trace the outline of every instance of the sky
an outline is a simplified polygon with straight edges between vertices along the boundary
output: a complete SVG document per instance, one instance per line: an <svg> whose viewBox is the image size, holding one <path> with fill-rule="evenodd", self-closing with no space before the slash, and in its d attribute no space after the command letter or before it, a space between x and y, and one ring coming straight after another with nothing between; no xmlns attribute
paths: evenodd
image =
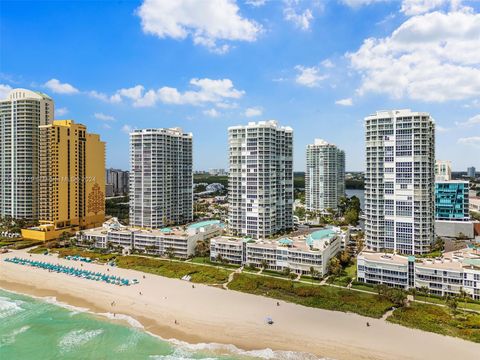
<svg viewBox="0 0 480 360"><path fill-rule="evenodd" d="M107 166L129 169L129 132L136 128L180 127L194 136L194 170L228 167L227 128L231 126L272 119L294 129L294 170L303 172L305 165L305 147L317 137L333 143L346 152L346 170L364 171L364 117L383 109L409 109L429 112L436 121L436 158L451 161L454 171L465 171L468 166L480 167L480 2L455 0L193 0L93 1L2 1L0 5L0 98L4 98L12 88L25 88L44 92L55 100L56 119L72 119L87 126L89 132L98 133L107 145Z"/></svg>

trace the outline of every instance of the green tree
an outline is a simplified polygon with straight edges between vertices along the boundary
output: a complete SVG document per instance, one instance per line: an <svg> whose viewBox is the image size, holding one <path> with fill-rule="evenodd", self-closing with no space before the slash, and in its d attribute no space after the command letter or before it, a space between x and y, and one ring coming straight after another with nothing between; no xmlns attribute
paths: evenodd
<svg viewBox="0 0 480 360"><path fill-rule="evenodd" d="M334 257L330 259L327 266L328 272L330 274L333 276L337 276L341 274L342 270L342 267L338 258L336 257Z"/></svg>
<svg viewBox="0 0 480 360"><path fill-rule="evenodd" d="M173 259L175 255L175 251L173 247L168 247L165 251L165 253L169 259Z"/></svg>
<svg viewBox="0 0 480 360"><path fill-rule="evenodd" d="M338 254L338 258L343 269L344 268L351 264L351 256L348 251L344 250L344 251Z"/></svg>
<svg viewBox="0 0 480 360"><path fill-rule="evenodd" d="M446 303L447 307L451 310L454 315L456 314L458 306L458 300L456 296L454 296L450 295L446 297Z"/></svg>
<svg viewBox="0 0 480 360"><path fill-rule="evenodd" d="M202 257L206 257L209 256L210 250L210 245L208 240L201 240L197 242L195 250L196 254L196 256Z"/></svg>
<svg viewBox="0 0 480 360"><path fill-rule="evenodd" d="M405 305L407 300L407 294L402 289L398 289L394 288L395 289L390 289L387 291L387 295L388 299L394 303L397 307L401 307Z"/></svg>
<svg viewBox="0 0 480 360"><path fill-rule="evenodd" d="M358 224L359 218L359 212L356 210L352 208L349 208L345 213L344 218L345 222L350 225L354 226Z"/></svg>
<svg viewBox="0 0 480 360"><path fill-rule="evenodd" d="M469 296L469 295L465 290L463 287L461 288L460 289L459 293L459 297L464 303L464 307L466 307L466 300Z"/></svg>

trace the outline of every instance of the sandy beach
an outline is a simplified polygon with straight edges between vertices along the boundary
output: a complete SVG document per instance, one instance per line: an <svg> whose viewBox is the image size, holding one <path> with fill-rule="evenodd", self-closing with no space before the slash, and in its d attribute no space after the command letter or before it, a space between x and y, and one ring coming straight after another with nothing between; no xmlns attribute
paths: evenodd
<svg viewBox="0 0 480 360"><path fill-rule="evenodd" d="M0 255L0 288L36 296L54 296L60 301L75 306L87 308L96 313L112 313L128 315L139 321L146 330L167 339L176 339L192 343L209 343L232 344L242 349L249 350L270 348L276 350L285 350L310 353L339 360L364 359L477 359L480 353L480 345L459 339L406 328L380 320L363 317L358 315L311 308L283 302L276 306L276 300L198 284L192 289L192 283L108 266L110 274L140 281L138 285L124 287L73 277L44 270L10 263L3 261L6 257L31 257L26 251L16 251ZM32 259L71 266L80 267L80 263L50 256L32 255ZM84 269L106 272L107 265L83 264ZM275 323L271 326L264 323L267 316L272 317ZM372 325L366 328L367 321Z"/></svg>

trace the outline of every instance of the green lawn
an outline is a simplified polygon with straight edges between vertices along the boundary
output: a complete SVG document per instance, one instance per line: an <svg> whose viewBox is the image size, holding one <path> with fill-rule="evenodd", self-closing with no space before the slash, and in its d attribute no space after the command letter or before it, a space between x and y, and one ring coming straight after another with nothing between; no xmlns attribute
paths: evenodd
<svg viewBox="0 0 480 360"><path fill-rule="evenodd" d="M474 302L473 300L467 301L465 302L460 299L458 301L458 308L463 308L473 310L480 311L480 302ZM422 295L416 295L414 300L418 300L428 302L435 304L440 304L445 305L445 300L441 298L435 297L429 297Z"/></svg>
<svg viewBox="0 0 480 360"><path fill-rule="evenodd" d="M199 264L205 264L209 265L222 267L227 268L236 269L240 267L239 265L230 264L226 264L218 262L213 262L207 257L194 257L189 261L190 263Z"/></svg>
<svg viewBox="0 0 480 360"><path fill-rule="evenodd" d="M448 308L425 304L413 303L410 307L400 308L394 311L392 315L386 319L387 321L409 327L437 333L444 335L452 336L461 338L475 342L480 343L480 315L466 312L460 312L454 316Z"/></svg>
<svg viewBox="0 0 480 360"><path fill-rule="evenodd" d="M352 287L354 289L366 291L374 293L377 293L375 289L371 286L360 284L352 284L351 288Z"/></svg>
<svg viewBox="0 0 480 360"><path fill-rule="evenodd" d="M356 279L356 259L355 259L352 264L344 268L339 276L330 276L328 280L327 281L328 283L337 285L342 286L347 286L352 280Z"/></svg>
<svg viewBox="0 0 480 360"><path fill-rule="evenodd" d="M35 240L31 240L20 238L13 239L9 238L0 238L0 247L4 247L8 246L13 249L17 249L16 250L28 248L33 246L38 245L43 243L43 241Z"/></svg>
<svg viewBox="0 0 480 360"><path fill-rule="evenodd" d="M133 256L122 256L115 259L118 267L136 270L166 277L179 279L186 275L191 275L191 282L210 284L221 284L227 282L230 271L224 269L204 266L186 262L172 261L168 260Z"/></svg>
<svg viewBox="0 0 480 360"><path fill-rule="evenodd" d="M114 254L108 253L104 254L100 252L92 251L86 249L73 247L67 248L56 248L50 249L50 251L58 253L59 257L74 256L88 257L99 262L104 263L108 262L120 256L118 254Z"/></svg>
<svg viewBox="0 0 480 360"><path fill-rule="evenodd" d="M345 268L344 270L347 275L353 279L356 279L357 273L357 266L356 259L354 259L353 263Z"/></svg>
<svg viewBox="0 0 480 360"><path fill-rule="evenodd" d="M270 278L246 274L235 274L234 279L229 285L229 289L265 296L307 306L331 310L346 312L351 312L370 317L379 318L393 305L390 301L381 298L375 294L367 294L344 289L326 286L319 286L293 282L288 280Z"/></svg>

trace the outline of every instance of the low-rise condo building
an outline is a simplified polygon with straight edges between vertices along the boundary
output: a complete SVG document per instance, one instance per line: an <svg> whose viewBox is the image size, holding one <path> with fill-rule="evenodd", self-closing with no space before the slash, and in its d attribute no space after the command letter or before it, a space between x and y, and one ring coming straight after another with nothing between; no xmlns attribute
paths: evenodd
<svg viewBox="0 0 480 360"><path fill-rule="evenodd" d="M480 300L480 248L470 246L461 250L445 253L442 257L417 259L413 256L405 256L394 254L363 252L358 255L357 262L357 277L359 281L371 284L380 284L407 289L411 288L422 289L427 289L430 294L441 296L458 295L462 289L475 300Z"/></svg>
<svg viewBox="0 0 480 360"><path fill-rule="evenodd" d="M179 258L187 258L194 255L197 243L215 236L221 235L224 229L223 224L218 220L211 220L191 224L185 227L174 227L150 230L128 227L121 225L115 220L110 220L99 228L88 230L78 234L79 240L84 243L92 245L98 248L121 247L127 251L131 251L135 250L149 254L160 255L160 256L169 255Z"/></svg>
<svg viewBox="0 0 480 360"><path fill-rule="evenodd" d="M463 238L474 238L474 226L469 214L469 181L452 180L450 181L435 181L435 234L442 237Z"/></svg>
<svg viewBox="0 0 480 360"><path fill-rule="evenodd" d="M233 264L260 267L275 271L283 271L288 268L293 272L300 274L310 274L312 267L319 276L324 276L327 272L328 261L341 251L342 243L347 241L348 233L338 228L327 228L304 235L292 237L285 237L274 240L254 240L250 238L229 237L225 236L212 238L210 242L210 256L212 261L222 261Z"/></svg>

